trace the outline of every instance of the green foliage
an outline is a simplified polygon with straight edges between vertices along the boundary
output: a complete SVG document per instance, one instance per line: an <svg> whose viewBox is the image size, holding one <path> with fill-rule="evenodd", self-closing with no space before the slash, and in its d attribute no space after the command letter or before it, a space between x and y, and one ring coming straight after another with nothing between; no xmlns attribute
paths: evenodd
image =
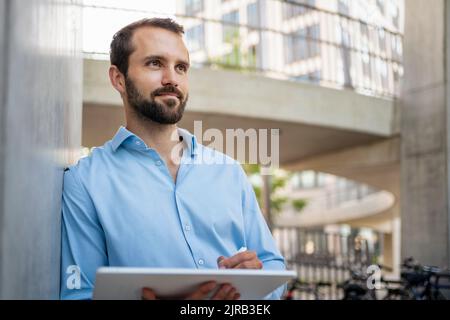
<svg viewBox="0 0 450 320"><path fill-rule="evenodd" d="M297 212L301 212L305 208L307 204L307 199L291 199L287 197L283 197L276 194L277 190L281 189L286 186L286 184L289 180L293 174L287 174L285 175L272 175L271 180L271 195L270 197L271 201L270 205L272 214L275 215L280 214L282 210L284 205L290 203ZM243 164L243 168L247 175L251 176L255 175L261 177L261 170L259 165L255 164ZM261 186L253 184L253 188L259 204L262 208L262 190Z"/></svg>
<svg viewBox="0 0 450 320"><path fill-rule="evenodd" d="M281 212L283 205L284 205L288 202L288 198L286 197L277 197L271 196L271 209L273 213L278 214Z"/></svg>
<svg viewBox="0 0 450 320"><path fill-rule="evenodd" d="M260 166L256 164L244 164L242 165L244 170L247 174L247 175L260 174Z"/></svg>
<svg viewBox="0 0 450 320"><path fill-rule="evenodd" d="M240 41L239 28L231 26L226 26L224 34L224 42L230 44L232 48L231 52L223 56L208 59L208 64L216 66L225 69L240 71L256 71L256 53L252 52L243 52Z"/></svg>
<svg viewBox="0 0 450 320"><path fill-rule="evenodd" d="M291 201L294 208L297 212L299 212L305 208L307 204L307 200L305 199L295 199Z"/></svg>

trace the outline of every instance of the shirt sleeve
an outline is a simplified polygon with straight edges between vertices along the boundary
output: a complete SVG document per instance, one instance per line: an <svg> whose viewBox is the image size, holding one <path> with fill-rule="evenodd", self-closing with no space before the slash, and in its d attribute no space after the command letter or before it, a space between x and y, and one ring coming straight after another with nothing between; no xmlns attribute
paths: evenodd
<svg viewBox="0 0 450 320"><path fill-rule="evenodd" d="M258 257L263 264L263 269L272 270L285 270L286 268L284 259L278 249L274 239L260 209L255 193L251 184L242 168L239 165L241 172L243 187L242 205L243 209L247 249L256 251ZM286 289L286 285L283 285L268 295L265 299L281 299Z"/></svg>
<svg viewBox="0 0 450 320"><path fill-rule="evenodd" d="M62 232L61 237L62 241L61 245L62 249L61 258L61 282L60 299L92 299L95 276L97 268L108 265L108 261L105 240L105 236L92 201L87 191L80 180L75 166L64 173L62 204Z"/></svg>

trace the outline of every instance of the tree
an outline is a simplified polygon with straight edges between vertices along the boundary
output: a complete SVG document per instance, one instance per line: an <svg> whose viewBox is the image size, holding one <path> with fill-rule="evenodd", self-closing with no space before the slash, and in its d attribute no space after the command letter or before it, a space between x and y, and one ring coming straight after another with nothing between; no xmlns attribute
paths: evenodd
<svg viewBox="0 0 450 320"><path fill-rule="evenodd" d="M284 175L279 174L275 174L272 176L271 183L270 205L272 218L273 217L280 214L283 208L286 204L290 204L294 209L298 213L302 211L306 206L308 202L307 199L299 199L301 198L293 199L288 197L284 197L277 194L277 190L279 190L286 186L286 184L290 179L292 177L292 173L288 173ZM259 165L255 164L244 164L243 167L248 176L261 177L261 170ZM263 207L262 198L262 186L256 183L252 182L253 187L259 204L261 208Z"/></svg>

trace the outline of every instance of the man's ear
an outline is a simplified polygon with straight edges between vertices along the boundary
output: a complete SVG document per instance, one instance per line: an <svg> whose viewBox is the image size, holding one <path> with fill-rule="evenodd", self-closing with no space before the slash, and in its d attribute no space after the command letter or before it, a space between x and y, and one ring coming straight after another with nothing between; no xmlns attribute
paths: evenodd
<svg viewBox="0 0 450 320"><path fill-rule="evenodd" d="M121 95L121 96L125 94L126 90L125 82L125 78L124 76L115 65L111 65L109 69L109 77L112 85Z"/></svg>

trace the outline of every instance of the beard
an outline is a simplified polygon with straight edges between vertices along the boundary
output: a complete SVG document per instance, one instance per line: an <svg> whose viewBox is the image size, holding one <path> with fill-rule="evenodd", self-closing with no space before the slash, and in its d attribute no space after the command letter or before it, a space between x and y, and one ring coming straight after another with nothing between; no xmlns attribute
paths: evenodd
<svg viewBox="0 0 450 320"><path fill-rule="evenodd" d="M188 94L185 99L184 96L175 86L170 85L157 89L151 93L149 98L144 97L135 86L132 80L126 77L125 82L128 99L129 104L140 118L144 120L149 120L161 124L176 124L181 120L188 100ZM156 97L164 93L173 93L177 94L178 98L174 97L164 99L164 103L160 103L155 100Z"/></svg>

